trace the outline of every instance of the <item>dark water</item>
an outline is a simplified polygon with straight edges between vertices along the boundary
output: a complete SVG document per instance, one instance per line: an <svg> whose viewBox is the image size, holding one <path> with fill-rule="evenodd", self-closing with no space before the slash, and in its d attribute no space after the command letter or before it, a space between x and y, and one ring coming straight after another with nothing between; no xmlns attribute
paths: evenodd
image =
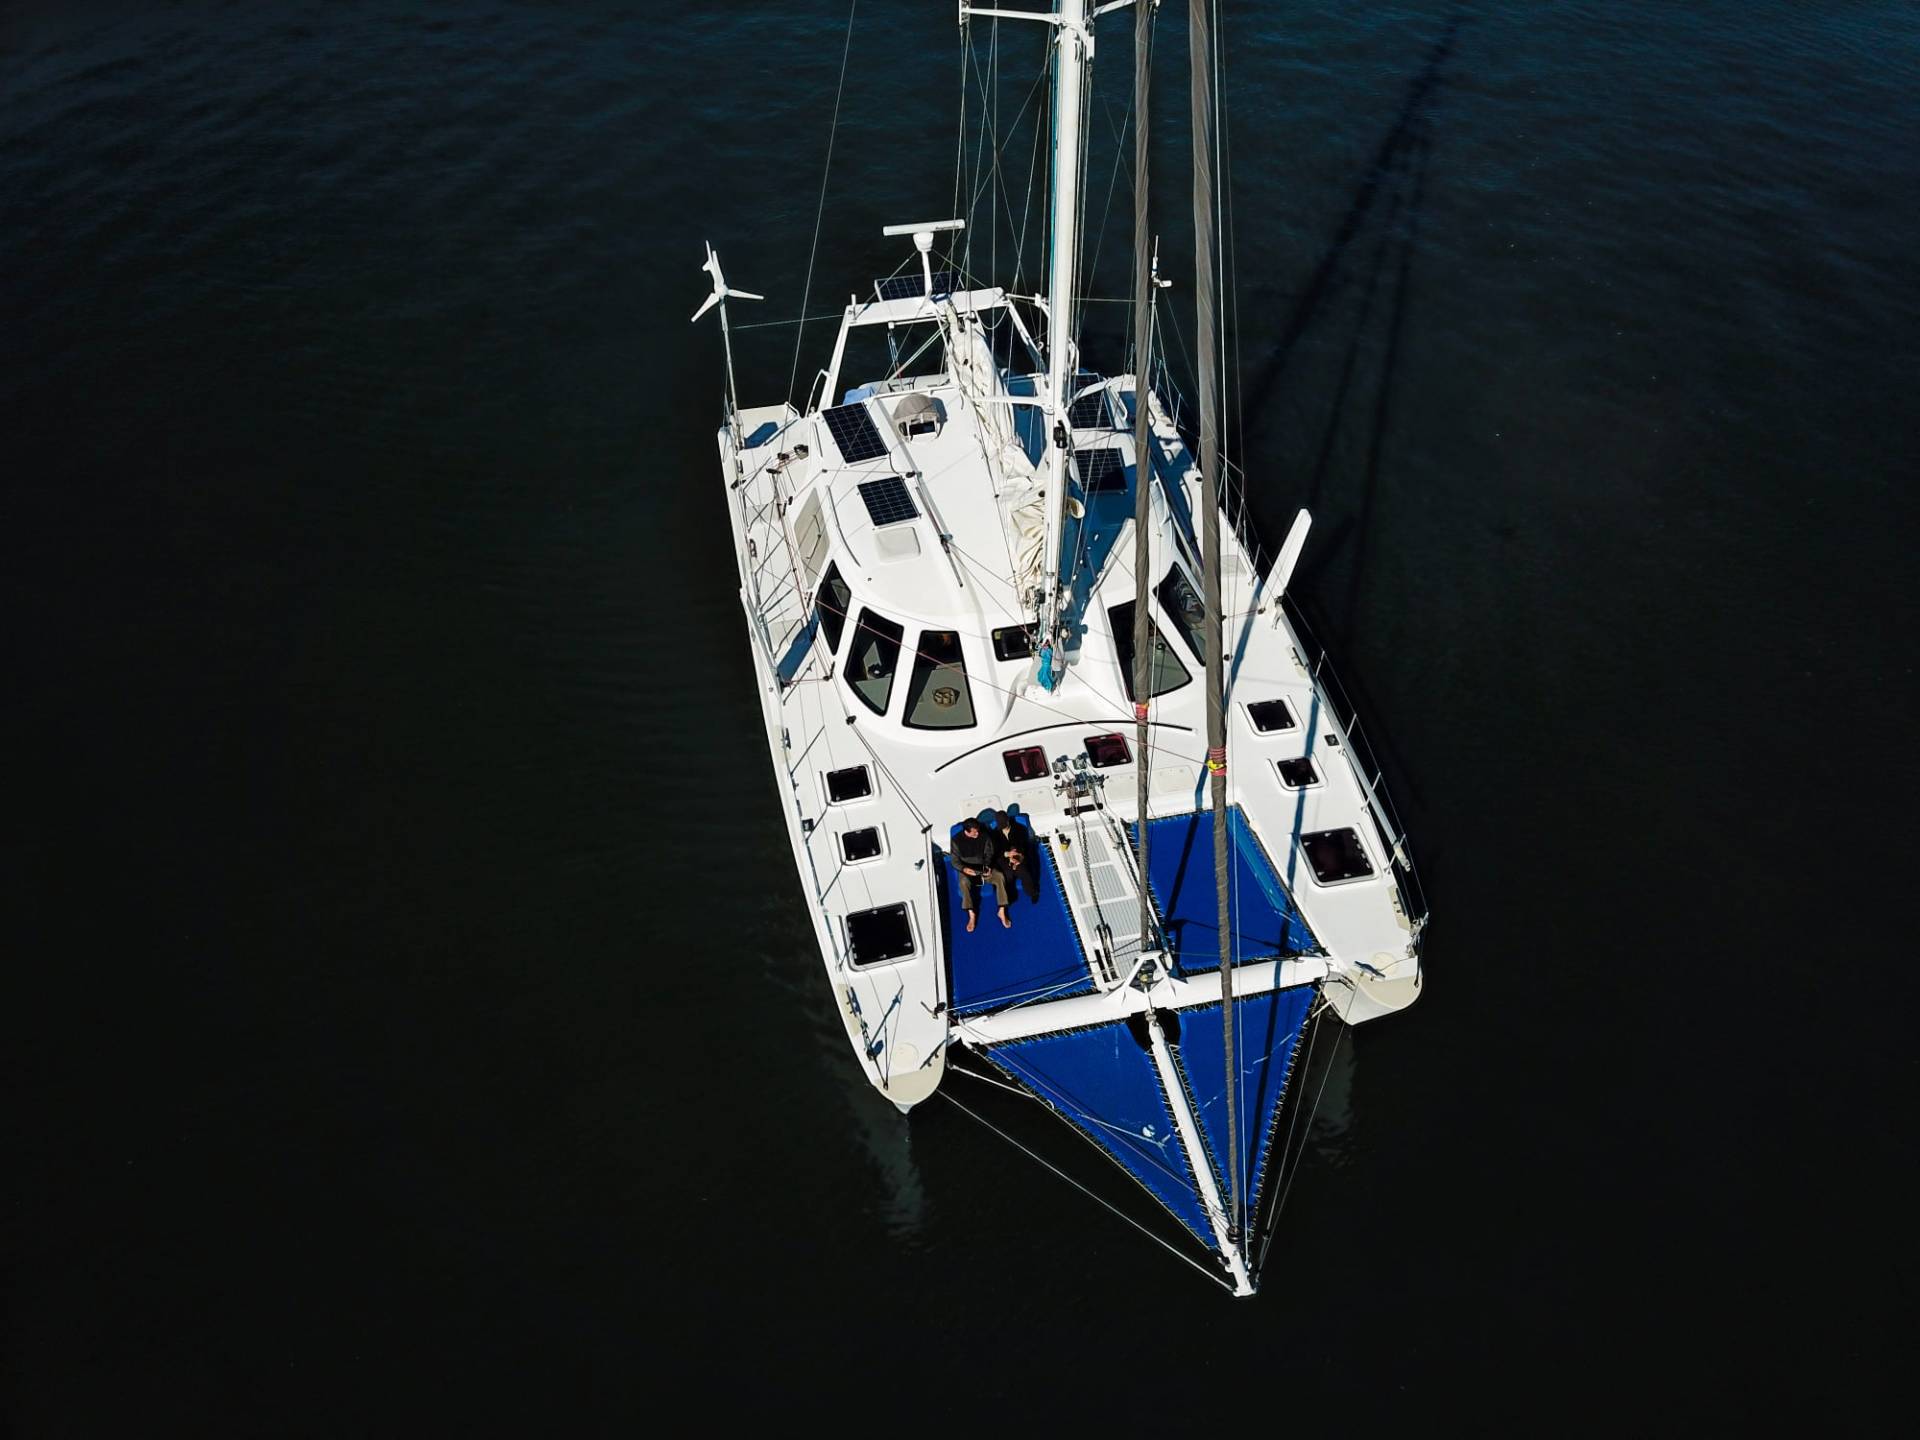
<svg viewBox="0 0 1920 1440"><path fill-rule="evenodd" d="M1661 1428L1712 1419L1883 1420L1913 1323L1911 912L1920 188L1920 9L1902 0L1228 5L1242 453L1269 536L1303 503L1319 518L1299 588L1380 730L1436 910L1422 1004L1344 1042L1259 1300L1235 1305L946 1104L902 1121L858 1078L820 978L769 785L715 474L718 337L688 328L705 237L770 320L799 314L847 11L796 0L694 16L620 4L12 4L0 8L0 393L9 650L3 1302L4 1412L18 1434L598 1431L764 1405L890 1431L1061 1418L1266 1423L1435 1405L1559 1426L1619 1408ZM817 313L901 258L878 227L950 210L959 65L951 4L860 5L811 305ZM1158 159L1170 269L1185 236L1180 19L1166 7ZM1104 185L1130 51L1119 18L1103 22L1094 189ZM786 394L793 331L742 334L743 397ZM1125 293L1124 176L1097 288ZM1006 36L1009 110L1035 70L1032 37ZM802 385L832 337L816 325L798 362ZM1092 357L1119 364L1110 317Z"/></svg>

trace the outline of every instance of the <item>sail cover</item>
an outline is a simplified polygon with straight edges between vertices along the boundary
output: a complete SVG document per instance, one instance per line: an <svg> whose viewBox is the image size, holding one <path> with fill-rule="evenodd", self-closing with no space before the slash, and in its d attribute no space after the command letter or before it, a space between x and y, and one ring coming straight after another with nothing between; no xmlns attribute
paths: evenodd
<svg viewBox="0 0 1920 1440"><path fill-rule="evenodd" d="M996 1065L1040 1098L1129 1172L1210 1249L1215 1245L1212 1231L1152 1057L1123 1021L1079 1030L1055 1033L989 1047L985 1053Z"/></svg>

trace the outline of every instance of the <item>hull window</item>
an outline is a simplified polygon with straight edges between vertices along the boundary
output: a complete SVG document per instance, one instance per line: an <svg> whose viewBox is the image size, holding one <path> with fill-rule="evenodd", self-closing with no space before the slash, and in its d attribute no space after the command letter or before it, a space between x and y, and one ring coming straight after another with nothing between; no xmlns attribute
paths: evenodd
<svg viewBox="0 0 1920 1440"><path fill-rule="evenodd" d="M849 684L862 703L875 713L884 715L888 707L904 631L902 627L863 607L853 638L846 673Z"/></svg>
<svg viewBox="0 0 1920 1440"><path fill-rule="evenodd" d="M959 635L955 632L928 630L921 634L908 691L904 722L910 728L935 729L969 728L976 723Z"/></svg>
<svg viewBox="0 0 1920 1440"><path fill-rule="evenodd" d="M1129 763L1131 756L1126 740L1119 733L1086 737L1084 742L1089 761L1095 768L1107 768Z"/></svg>

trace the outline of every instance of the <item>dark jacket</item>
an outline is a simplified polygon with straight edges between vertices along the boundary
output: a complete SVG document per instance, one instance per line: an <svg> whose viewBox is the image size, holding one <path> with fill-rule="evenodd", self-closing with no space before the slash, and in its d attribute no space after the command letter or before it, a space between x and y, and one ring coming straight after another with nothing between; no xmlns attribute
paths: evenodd
<svg viewBox="0 0 1920 1440"><path fill-rule="evenodd" d="M950 853L957 866L982 871L995 864L998 852L992 832L982 827L980 833L971 839L962 831L951 836Z"/></svg>

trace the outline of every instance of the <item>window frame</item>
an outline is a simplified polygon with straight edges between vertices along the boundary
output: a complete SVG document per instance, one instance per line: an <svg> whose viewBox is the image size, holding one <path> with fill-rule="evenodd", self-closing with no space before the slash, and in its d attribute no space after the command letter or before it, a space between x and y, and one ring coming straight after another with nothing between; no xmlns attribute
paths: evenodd
<svg viewBox="0 0 1920 1440"><path fill-rule="evenodd" d="M1127 624L1123 627L1117 622L1116 613L1122 609L1131 611L1136 602L1129 599L1106 607L1108 620L1121 673L1123 687L1129 702L1136 702L1141 698L1134 695L1132 613L1128 615ZM1179 670L1182 677L1177 683L1153 690L1148 699L1155 699L1174 692L1193 682L1195 676L1184 659L1167 642L1167 628L1155 620L1150 625L1150 631Z"/></svg>
<svg viewBox="0 0 1920 1440"><path fill-rule="evenodd" d="M966 661L963 637L957 629L922 629L914 648L901 720L905 728L933 732L956 731L978 727L979 716L972 697L970 673ZM956 713L963 711L967 718L962 722L947 724L930 724L917 722L912 718L921 701L925 687L938 678L940 671L958 670L960 693ZM932 636L949 636L954 659L950 661L933 659L927 647Z"/></svg>
<svg viewBox="0 0 1920 1440"><path fill-rule="evenodd" d="M854 627L843 675L849 687L864 706L874 713L883 717L888 714L900 669L899 662L904 640L905 628L863 603ZM892 646L890 665L883 677L862 674L856 678L853 667L863 630ZM884 677L886 688L878 705L860 686L875 682ZM877 627L870 628L869 621L877 622ZM894 633L889 637L886 630Z"/></svg>
<svg viewBox="0 0 1920 1440"><path fill-rule="evenodd" d="M815 591L814 602L815 614L822 638L828 641L829 656L837 656L845 636L852 609L852 592L841 573L836 562L829 560ZM823 603L828 585L838 585L842 597L840 609L832 610ZM830 613L837 616L837 621L830 626L826 616Z"/></svg>

